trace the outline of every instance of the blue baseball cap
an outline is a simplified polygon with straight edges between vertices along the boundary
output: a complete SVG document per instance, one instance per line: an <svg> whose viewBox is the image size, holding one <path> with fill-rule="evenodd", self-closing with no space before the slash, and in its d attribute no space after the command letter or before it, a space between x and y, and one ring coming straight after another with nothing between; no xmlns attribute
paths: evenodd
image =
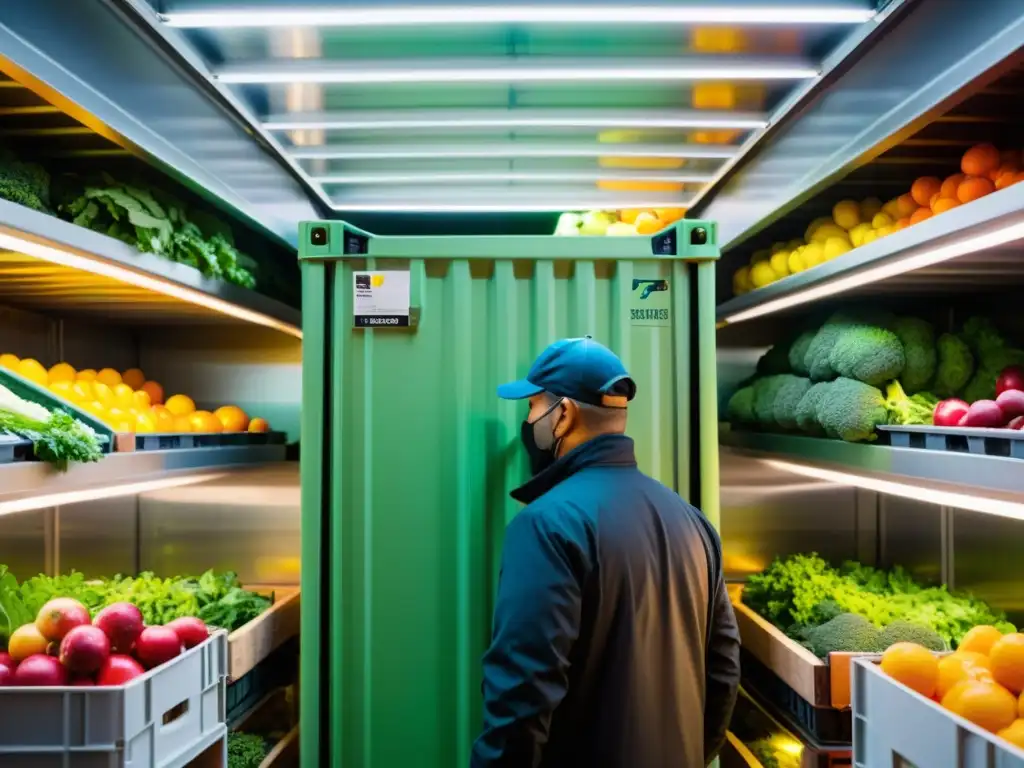
<svg viewBox="0 0 1024 768"><path fill-rule="evenodd" d="M500 398L508 400L522 400L544 392L595 406L622 407L635 396L636 387L620 359L609 349L588 337L559 340L545 349L535 361L524 379L499 386L496 392Z"/></svg>

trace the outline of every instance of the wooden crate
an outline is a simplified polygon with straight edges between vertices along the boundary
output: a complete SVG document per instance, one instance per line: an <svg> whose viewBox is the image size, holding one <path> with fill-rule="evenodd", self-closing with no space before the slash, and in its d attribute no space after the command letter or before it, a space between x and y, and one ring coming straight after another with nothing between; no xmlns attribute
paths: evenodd
<svg viewBox="0 0 1024 768"><path fill-rule="evenodd" d="M734 609L743 647L802 698L815 707L828 707L844 710L851 707L851 692L850 685L852 660L858 657L875 655L870 653L831 653L827 661L820 659L741 602L743 584L731 584L728 589Z"/></svg>
<svg viewBox="0 0 1024 768"><path fill-rule="evenodd" d="M267 611L229 635L229 683L239 679L288 640L298 635L300 623L300 589L294 586L282 587L262 585L246 585L247 589L263 594L274 594L275 602Z"/></svg>

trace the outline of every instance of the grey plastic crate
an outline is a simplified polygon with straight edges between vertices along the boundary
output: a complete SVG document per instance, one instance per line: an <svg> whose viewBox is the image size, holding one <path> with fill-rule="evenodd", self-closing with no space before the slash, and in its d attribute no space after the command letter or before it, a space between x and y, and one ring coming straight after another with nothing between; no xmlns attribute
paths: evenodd
<svg viewBox="0 0 1024 768"><path fill-rule="evenodd" d="M852 669L853 745L854 768L1024 768L1024 751L944 709L938 704L921 696L883 673L874 661L868 658L855 659Z"/></svg>
<svg viewBox="0 0 1024 768"><path fill-rule="evenodd" d="M181 768L226 735L225 691L228 666L227 632L217 632L206 642L123 687L96 688L0 688L0 765L4 768Z"/></svg>
<svg viewBox="0 0 1024 768"><path fill-rule="evenodd" d="M889 446L898 447L1024 459L1024 430L1016 430L1001 428L940 427L921 425L897 426L884 425L877 427L881 434L888 439Z"/></svg>
<svg viewBox="0 0 1024 768"><path fill-rule="evenodd" d="M18 461L30 460L33 456L33 446L32 442L19 437L5 434L0 434L0 464L10 463Z"/></svg>

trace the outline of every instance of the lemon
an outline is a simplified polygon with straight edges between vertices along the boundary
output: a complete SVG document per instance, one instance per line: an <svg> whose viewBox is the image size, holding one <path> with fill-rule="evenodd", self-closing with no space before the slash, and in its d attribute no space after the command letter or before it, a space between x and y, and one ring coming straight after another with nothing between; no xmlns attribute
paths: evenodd
<svg viewBox="0 0 1024 768"><path fill-rule="evenodd" d="M121 382L112 388L115 403L117 407L126 410L135 407L134 393L131 387Z"/></svg>
<svg viewBox="0 0 1024 768"><path fill-rule="evenodd" d="M175 416L188 416L196 411L196 407L194 401L190 398L184 395L175 395L168 399L165 405L170 412Z"/></svg>
<svg viewBox="0 0 1024 768"><path fill-rule="evenodd" d="M823 248L824 260L830 260L850 251L852 247L849 241L843 238L829 238L825 243Z"/></svg>
<svg viewBox="0 0 1024 768"><path fill-rule="evenodd" d="M102 382L97 380L91 383L95 400L100 402L106 407L114 406L114 394L111 388Z"/></svg>
<svg viewBox="0 0 1024 768"><path fill-rule="evenodd" d="M772 245L770 252L772 256L787 249L787 244L783 242L777 242Z"/></svg>
<svg viewBox="0 0 1024 768"><path fill-rule="evenodd" d="M798 239L792 239L787 244L787 250L791 251L791 252L805 245L805 241Z"/></svg>
<svg viewBox="0 0 1024 768"><path fill-rule="evenodd" d="M49 370L48 374L50 383L59 381L72 382L76 381L76 370L66 362L62 362L55 365Z"/></svg>
<svg viewBox="0 0 1024 768"><path fill-rule="evenodd" d="M821 243L815 242L808 245L805 249L802 255L804 263L808 269L818 266L824 261L824 249Z"/></svg>
<svg viewBox="0 0 1024 768"><path fill-rule="evenodd" d="M106 423L106 407L100 401L92 401L90 402L82 403L80 406L83 410Z"/></svg>
<svg viewBox="0 0 1024 768"><path fill-rule="evenodd" d="M875 230L876 238L881 238L889 235L895 230L894 226L887 226Z"/></svg>
<svg viewBox="0 0 1024 768"><path fill-rule="evenodd" d="M734 295L742 295L748 292L753 287L750 281L750 268L745 266L738 269L734 272L732 285Z"/></svg>
<svg viewBox="0 0 1024 768"><path fill-rule="evenodd" d="M833 223L834 224L826 224L822 225L817 229L812 237L812 242L822 244L832 237L838 237L849 240L849 236L845 229Z"/></svg>
<svg viewBox="0 0 1024 768"><path fill-rule="evenodd" d="M0 355L0 368L4 368L13 371L17 371L20 360L17 356L7 353Z"/></svg>
<svg viewBox="0 0 1024 768"><path fill-rule="evenodd" d="M862 245L868 245L878 239L879 235L875 230L871 230L871 231L864 233Z"/></svg>
<svg viewBox="0 0 1024 768"><path fill-rule="evenodd" d="M885 203L880 211L886 214L894 221L901 218L899 198L895 198Z"/></svg>
<svg viewBox="0 0 1024 768"><path fill-rule="evenodd" d="M51 383L48 388L54 394L66 400L74 401L76 398L73 389L73 384L71 381L63 380L59 380Z"/></svg>
<svg viewBox="0 0 1024 768"><path fill-rule="evenodd" d="M882 210L882 201L875 197L870 197L860 202L860 216L862 221L870 221L876 214Z"/></svg>
<svg viewBox="0 0 1024 768"><path fill-rule="evenodd" d="M769 262L773 270L780 278L789 275L788 260L789 252L784 250L776 253L772 256Z"/></svg>
<svg viewBox="0 0 1024 768"><path fill-rule="evenodd" d="M121 374L116 370L109 368L103 368L97 375L97 380L102 383L111 388L115 387L122 382Z"/></svg>
<svg viewBox="0 0 1024 768"><path fill-rule="evenodd" d="M864 235L872 230L872 225L868 222L863 222L852 229L849 233L851 243L853 247L859 247L864 244Z"/></svg>
<svg viewBox="0 0 1024 768"><path fill-rule="evenodd" d="M762 287L770 284L780 278L772 268L770 263L766 261L762 261L755 264L751 269L751 280L755 287Z"/></svg>
<svg viewBox="0 0 1024 768"><path fill-rule="evenodd" d="M874 216L871 222L871 225L874 230L878 230L887 227L892 226L895 220L891 215L885 212L880 212Z"/></svg>
<svg viewBox="0 0 1024 768"><path fill-rule="evenodd" d="M91 382L96 380L97 376L97 372L93 369L83 369L85 370L78 371L76 376L77 380L82 381Z"/></svg>
<svg viewBox="0 0 1024 768"><path fill-rule="evenodd" d="M861 223L861 216L859 204L853 200L845 200L836 204L833 209L833 219L837 225L847 230L852 229Z"/></svg>
<svg viewBox="0 0 1024 768"><path fill-rule="evenodd" d="M26 379L45 388L49 383L49 378L47 370L36 360L30 358L19 361L17 373Z"/></svg>
<svg viewBox="0 0 1024 768"><path fill-rule="evenodd" d="M806 269L806 265L803 258L803 248L791 252L788 259L788 267L791 274L794 274L802 271Z"/></svg>
<svg viewBox="0 0 1024 768"><path fill-rule="evenodd" d="M820 217L812 221L805 232L805 241L809 243L811 242L814 234L819 227L826 224L834 224L831 218L825 217Z"/></svg>
<svg viewBox="0 0 1024 768"><path fill-rule="evenodd" d="M772 254L768 249L764 249L753 252L750 261L751 266L752 266L762 261L768 260Z"/></svg>

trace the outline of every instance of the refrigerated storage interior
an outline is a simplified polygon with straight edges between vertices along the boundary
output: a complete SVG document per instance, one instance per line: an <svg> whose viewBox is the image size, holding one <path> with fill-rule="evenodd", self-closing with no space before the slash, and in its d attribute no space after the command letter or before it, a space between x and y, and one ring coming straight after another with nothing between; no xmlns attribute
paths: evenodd
<svg viewBox="0 0 1024 768"><path fill-rule="evenodd" d="M457 27L303 21L284 3L108 0L70 11L55 0L7 3L0 16L0 144L53 169L140 177L229 222L238 246L261 263L261 294L205 280L177 264L139 257L126 246L0 199L0 351L83 367L141 368L168 391L190 393L202 407L235 403L284 432L288 444L189 449L164 462L142 453L111 456L58 478L31 464L1 466L0 517L0 561L16 574L236 571L244 584L298 586L300 523L297 447L302 381L296 240L299 221L338 217L380 234L551 233L562 210L678 207L719 226L718 377L722 404L764 351L802 321L850 303L883 305L925 316L943 330L980 311L992 316L1010 338L1024 338L1014 299L1024 230L1024 185L1013 186L736 298L731 277L756 251L796 237L840 200L903 195L917 177L955 173L964 150L981 141L1020 150L1024 16L1013 0L992 0L981 14L955 0L832 3L844 22L742 26L673 21L664 4L645 6L612 34L597 12L589 24L495 22ZM728 577L737 583L788 553L815 551L831 561L904 566L919 580L971 591L1019 623L1024 617L1014 565L1022 545L1020 474L1010 458L850 444L735 429L721 435L721 525ZM788 74L749 81L687 83L650 73L680 62L697 67L726 59L727 75L770 65ZM494 75L474 84L386 83L410 61L435 65L440 80L474 68ZM567 86L498 71L539 62L578 72ZM594 58L606 65L650 69L634 81L594 85ZM287 12L254 28L228 24L238 11ZM380 75L376 84L359 81L353 62ZM123 488L137 481L169 486L135 493ZM833 754L814 764L845 764ZM826 4L790 3L813 12ZM680 18L696 3L677 3ZM228 22L203 16L225 10Z"/></svg>

